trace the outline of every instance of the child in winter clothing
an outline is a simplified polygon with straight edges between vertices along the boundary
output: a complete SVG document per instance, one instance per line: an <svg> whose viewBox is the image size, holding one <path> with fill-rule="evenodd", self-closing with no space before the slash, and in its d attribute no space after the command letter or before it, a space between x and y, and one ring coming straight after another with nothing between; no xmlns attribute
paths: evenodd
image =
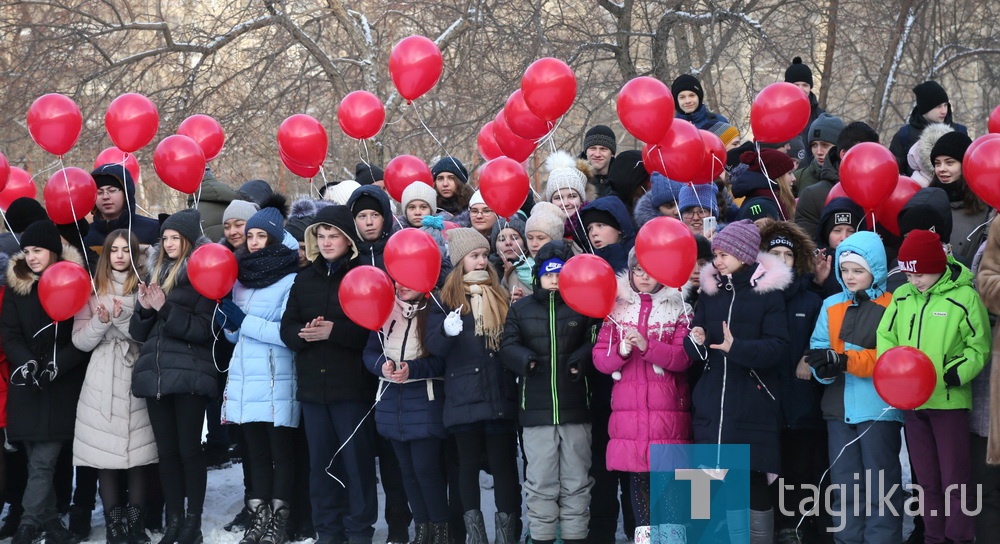
<svg viewBox="0 0 1000 544"><path fill-rule="evenodd" d="M934 176L930 186L941 188L947 194L952 216L952 235L948 241L955 259L964 265L971 266L973 258L982 241L986 239L987 230L983 226L993 212L969 187L963 175L963 162L966 151L973 141L965 133L953 131L945 134L936 142L930 153L930 160L934 167Z"/></svg>
<svg viewBox="0 0 1000 544"><path fill-rule="evenodd" d="M704 233L704 220L708 217L718 218L718 207L716 198L718 190L715 184L686 185L679 190L678 203L681 220L691 229L692 234L701 235L708 234L709 238L716 232Z"/></svg>
<svg viewBox="0 0 1000 544"><path fill-rule="evenodd" d="M429 311L429 302L424 295L397 284L395 301L391 315L381 329L370 334L364 355L365 367L381 380L375 419L379 434L389 439L399 461L404 485L416 527L416 542L435 544L449 544L448 522L449 514L447 490L442 462L443 446L447 435L443 423L444 388L442 379L445 371L444 360L428 352L422 341Z"/></svg>
<svg viewBox="0 0 1000 544"><path fill-rule="evenodd" d="M825 299L810 340L806 361L819 381L827 385L821 404L829 436L829 455L831 464L840 457L830 468L831 483L835 488L831 510L834 516L833 526L841 529L833 535L837 542L901 542L901 517L889 515L865 517L865 512L878 512L878 491L864 489L864 477L859 481L853 476L869 470L884 477L886 489L900 482L901 470L899 462L901 414L887 405L876 393L872 379L876 357L875 328L893 297L886 290L887 271L884 248L877 234L865 231L853 234L836 246L836 279L842 287L842 292ZM890 502L898 511L902 506L902 493L895 492ZM859 496L862 504L855 504L854 496ZM861 516L854 516L855 508L860 509ZM859 495L851 491L858 488Z"/></svg>
<svg viewBox="0 0 1000 544"><path fill-rule="evenodd" d="M773 513L768 485L773 476L780 472L779 444L780 430L777 365L788 357L789 339L783 291L792 281L792 271L776 256L759 252L760 236L758 228L747 219L730 224L716 235L712 242L714 261L701 270L701 294L691 330L683 346L691 358L704 364L704 370L694 389L693 396L694 417L693 426L694 442L704 444L750 444L750 511L733 509L727 512L731 539L746 539L748 525L750 541L754 544L773 541Z"/></svg>
<svg viewBox="0 0 1000 544"><path fill-rule="evenodd" d="M408 227L421 228L423 217L435 215L437 211L437 194L433 188L422 182L414 182L404 189L402 197L402 209L403 213L401 218L397 219L404 227Z"/></svg>
<svg viewBox="0 0 1000 544"><path fill-rule="evenodd" d="M588 179L594 174L590 165L584 158L576 159L563 151L558 151L546 157L545 166L549 172L544 189L545 201L550 202L558 208L560 215L564 221L564 236L571 237L581 223L580 213L585 204L597 198L597 192L593 185L588 184ZM558 239L564 237L560 236L553 239Z"/></svg>
<svg viewBox="0 0 1000 544"><path fill-rule="evenodd" d="M923 511L939 513L924 515L925 535L928 542L971 542L975 539L974 520L961 508L963 492L945 493L952 485L971 487L969 425L969 411L971 407L971 381L979 374L990 355L991 341L987 312L972 284L973 274L963 265L946 255L937 233L917 229L908 235L899 251L899 264L910 282L897 290L878 327L878 355L896 346L911 346L922 350L932 361L939 379L931 398L916 410L905 412L905 425L910 454L917 479L923 488Z"/></svg>
<svg viewBox="0 0 1000 544"><path fill-rule="evenodd" d="M649 449L651 444L691 444L691 400L686 371L692 362L682 347L688 333L692 317L690 307L684 303L684 291L661 285L640 267L633 248L629 255L630 269L618 275L618 298L610 319L605 321L593 351L594 365L599 371L618 377L612 388L612 413L609 426L610 439L606 459L607 469L630 473L631 507L639 527L650 526L650 468Z"/></svg>
<svg viewBox="0 0 1000 544"><path fill-rule="evenodd" d="M558 275L563 265L573 255L569 245L562 241L553 241L542 247L535 265L535 291L515 304L508 312L501 351L505 366L520 377L521 401L519 413L523 430L522 443L527 461L525 485L531 541L541 544L552 544L560 528L563 542L571 544L584 542L588 535L590 492L594 480L588 475L591 462L591 427L588 407L589 399L586 375L591 367L592 338L596 323L566 305L558 292Z"/></svg>
<svg viewBox="0 0 1000 544"><path fill-rule="evenodd" d="M616 197L601 197L585 206L581 213L583 232L576 233L577 244L607 261L617 273L627 269L628 255L634 244L635 229L631 218L622 201Z"/></svg>

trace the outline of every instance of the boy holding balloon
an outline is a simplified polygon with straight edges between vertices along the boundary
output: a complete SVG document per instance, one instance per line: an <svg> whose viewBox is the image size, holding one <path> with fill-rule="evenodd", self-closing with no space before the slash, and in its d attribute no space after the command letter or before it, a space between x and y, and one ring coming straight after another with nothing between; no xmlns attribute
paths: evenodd
<svg viewBox="0 0 1000 544"><path fill-rule="evenodd" d="M931 360L937 373L937 384L929 399L915 410L905 412L905 429L915 475L922 487L925 536L928 542L972 542L975 538L974 520L965 508L975 508L969 498L972 488L970 463L969 414L971 407L971 382L982 370L991 350L990 329L987 312L973 286L973 275L965 266L946 254L938 235L932 231L914 230L905 238L898 255L899 266L906 274L908 283L897 290L878 327L878 354L897 346L910 346L922 350Z"/></svg>

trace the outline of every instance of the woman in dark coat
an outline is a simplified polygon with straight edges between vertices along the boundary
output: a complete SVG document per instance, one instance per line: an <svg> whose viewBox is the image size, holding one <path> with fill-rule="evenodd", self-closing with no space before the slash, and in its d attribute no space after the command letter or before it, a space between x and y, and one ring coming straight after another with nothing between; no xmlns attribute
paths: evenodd
<svg viewBox="0 0 1000 544"><path fill-rule="evenodd" d="M200 295L193 287L187 273L188 260L194 249L210 242L201 233L199 211L187 208L168 217L161 227L161 240L148 261L152 263L147 283L140 286L139 302L133 315L129 331L134 340L145 342L133 371L132 394L147 399L147 408L159 452L161 481L168 511L168 521L161 544L198 544L202 541L201 520L206 488L206 461L201 444L201 435L208 401L218 394L217 371L212 354L215 302Z"/></svg>

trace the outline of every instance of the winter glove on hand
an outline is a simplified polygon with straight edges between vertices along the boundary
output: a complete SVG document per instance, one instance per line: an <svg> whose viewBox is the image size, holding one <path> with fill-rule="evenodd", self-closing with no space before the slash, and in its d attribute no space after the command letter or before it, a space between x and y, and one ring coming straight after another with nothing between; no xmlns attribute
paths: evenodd
<svg viewBox="0 0 1000 544"><path fill-rule="evenodd" d="M221 302L220 311L224 314L228 322L225 327L229 330L235 330L240 328L246 315L231 299L226 299Z"/></svg>
<svg viewBox="0 0 1000 544"><path fill-rule="evenodd" d="M831 349L815 349L807 351L805 359L807 363L814 369L815 373L818 378L826 379L833 378L846 370L848 357Z"/></svg>
<svg viewBox="0 0 1000 544"><path fill-rule="evenodd" d="M943 378L945 384L949 387L960 387L962 384L961 379L958 373L958 369L959 365L956 364L945 371Z"/></svg>
<svg viewBox="0 0 1000 544"><path fill-rule="evenodd" d="M49 361L44 368L38 374L38 384L44 384L49 383L55 380L58 375L58 368L55 361Z"/></svg>
<svg viewBox="0 0 1000 544"><path fill-rule="evenodd" d="M38 385L39 367L35 360L30 360L23 365L15 370L11 377L11 383L14 385Z"/></svg>
<svg viewBox="0 0 1000 544"><path fill-rule="evenodd" d="M443 326L446 336L453 337L459 335L463 330L464 326L461 317L459 313L461 309L461 307L449 313L443 322Z"/></svg>

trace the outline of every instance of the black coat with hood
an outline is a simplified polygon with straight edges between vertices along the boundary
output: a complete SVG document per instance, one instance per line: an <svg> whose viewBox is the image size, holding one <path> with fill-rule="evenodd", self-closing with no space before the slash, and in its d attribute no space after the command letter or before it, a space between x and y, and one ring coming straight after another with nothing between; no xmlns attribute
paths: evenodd
<svg viewBox="0 0 1000 544"><path fill-rule="evenodd" d="M357 244L358 256L358 264L374 266L385 271L384 254L385 246L390 236L394 231L395 222L391 203L387 194L381 189L374 185L364 185L353 192L347 202L347 207L353 212L355 202L361 197L366 195L376 199L381 207L381 212L383 219L382 233L380 238L373 242L365 241L358 236Z"/></svg>
<svg viewBox="0 0 1000 544"><path fill-rule="evenodd" d="M542 263L551 258L558 258L566 261L573 256L571 247L563 241L552 241L539 249L533 269L533 293L517 301L508 311L500 354L505 366L520 377L519 415L521 427L585 423L590 422L588 377L592 367L591 354L599 322L577 312L563 301L559 292L541 288L538 272Z"/></svg>
<svg viewBox="0 0 1000 544"><path fill-rule="evenodd" d="M95 209L94 218L84 239L85 245L96 251L101 249L107 235L118 229L130 229L134 233L142 244L155 244L159 241L160 227L157 219L136 215L135 184L130 172L119 164L105 164L93 171L92 175L98 182L102 176L114 179L117 184L122 186L126 194L127 213L123 212L117 219L109 220L101 219Z"/></svg>
<svg viewBox="0 0 1000 544"><path fill-rule="evenodd" d="M929 123L915 106L911 112L907 123L896 132L891 141L889 148L897 160L900 174L909 176L914 170L909 166L907 155L910 149L917 141ZM954 122L950 103L944 123L962 133L967 134L968 130L966 126Z"/></svg>
<svg viewBox="0 0 1000 544"><path fill-rule="evenodd" d="M354 401L369 402L375 397L378 379L367 371L363 363L363 354L370 332L349 319L341 305L338 292L342 281L358 254L354 219L348 206L333 205L319 210L313 222L305 231L306 255L312 264L299 272L291 289L285 311L281 320L280 332L282 341L294 352L298 387L296 396L298 401L325 404L341 401ZM331 263L320 254L315 231L322 225L334 226L351 241L347 253ZM307 323L320 316L334 324L327 340L308 342L299 337L299 333Z"/></svg>
<svg viewBox="0 0 1000 544"><path fill-rule="evenodd" d="M212 348L216 338L213 321L216 302L201 295L190 282L187 271L189 254L184 260L176 276L175 283L167 295L161 310L145 309L137 302L128 331L134 339L143 343L139 357L134 365L132 381L132 394L140 398L156 398L173 394L192 394L213 398L218 396L218 372ZM175 261L166 256L158 270L151 270L146 284L163 282ZM154 268L162 248L158 244L150 254L147 262ZM207 237L202 236L195 242L193 250L211 242Z"/></svg>
<svg viewBox="0 0 1000 544"><path fill-rule="evenodd" d="M23 252L11 258L6 269L7 286L4 291L2 319L0 329L5 353L13 376L8 377L13 381L8 392L8 414L7 439L11 441L61 441L72 440L75 426L76 410L90 354L77 349L72 342L73 318L60 322L55 328L41 303L38 291L39 275L34 274L27 265ZM56 379L41 385L14 385L23 381L17 370L32 359L42 370L54 358L58 369ZM62 259L83 265L83 260L73 247L63 244Z"/></svg>

